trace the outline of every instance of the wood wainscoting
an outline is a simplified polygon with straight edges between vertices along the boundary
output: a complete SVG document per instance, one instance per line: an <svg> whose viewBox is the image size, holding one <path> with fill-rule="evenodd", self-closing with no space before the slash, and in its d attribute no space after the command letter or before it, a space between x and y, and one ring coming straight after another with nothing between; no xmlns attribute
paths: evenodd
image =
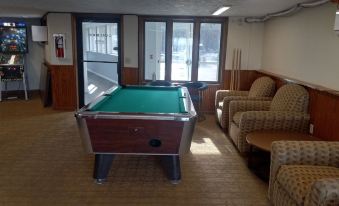
<svg viewBox="0 0 339 206"><path fill-rule="evenodd" d="M230 84L231 70L223 70L222 75L222 82L219 84L212 84L208 85L208 89L203 92L203 97L202 106L201 110L206 113L214 113L215 111L215 95L217 90L226 90L230 88ZM241 70L240 75L240 90L249 90L253 82L258 76L258 72L255 70Z"/></svg>
<svg viewBox="0 0 339 206"><path fill-rule="evenodd" d="M73 65L53 65L46 63L46 65L51 72L52 99L52 105L53 109L60 110L75 110L77 106L77 102L76 79L76 74L75 69Z"/></svg>
<svg viewBox="0 0 339 206"><path fill-rule="evenodd" d="M139 69L134 67L123 67L121 74L122 74L121 79L121 84L126 85L138 85L139 83Z"/></svg>
<svg viewBox="0 0 339 206"><path fill-rule="evenodd" d="M314 135L321 138L325 140L332 140L339 141L339 133L338 129L339 119L339 96L328 93L310 88L308 89L310 96L310 104L309 109L310 107L311 122L314 126Z"/></svg>
<svg viewBox="0 0 339 206"><path fill-rule="evenodd" d="M240 90L244 91L248 91L250 88L254 80L257 79L258 75L258 72L255 70L240 70ZM222 88L224 89L228 89L230 88L231 74L231 70L225 70L223 71L223 75Z"/></svg>
<svg viewBox="0 0 339 206"><path fill-rule="evenodd" d="M202 96L202 98L201 111L205 113L214 113L215 111L215 95L217 90L221 89L221 86L218 84L211 84L210 86L209 84L207 89L203 91Z"/></svg>
<svg viewBox="0 0 339 206"><path fill-rule="evenodd" d="M339 141L338 123L339 121L339 92L334 90L329 89L321 86L298 80L284 76L264 71L258 70L258 77L263 76L269 76L276 81L277 88L278 88L287 83L295 83L304 86L308 90L309 94L309 110L311 118L310 123L314 125L313 131L313 135L314 135L324 140L335 141Z"/></svg>

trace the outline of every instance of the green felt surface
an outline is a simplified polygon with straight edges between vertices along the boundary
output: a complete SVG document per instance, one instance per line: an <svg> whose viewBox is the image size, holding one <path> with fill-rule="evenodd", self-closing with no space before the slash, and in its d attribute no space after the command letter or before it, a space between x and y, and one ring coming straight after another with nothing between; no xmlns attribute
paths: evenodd
<svg viewBox="0 0 339 206"><path fill-rule="evenodd" d="M181 88L165 87L136 86L135 86L131 87L126 87L124 88L120 87L112 92L109 96L105 97L102 101L99 102L90 109L91 111L112 112L119 112L142 113L185 113Z"/></svg>

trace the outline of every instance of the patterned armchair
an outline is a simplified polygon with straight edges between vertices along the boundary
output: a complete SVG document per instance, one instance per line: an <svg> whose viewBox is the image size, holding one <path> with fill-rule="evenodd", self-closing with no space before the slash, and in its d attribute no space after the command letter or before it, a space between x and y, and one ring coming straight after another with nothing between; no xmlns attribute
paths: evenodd
<svg viewBox="0 0 339 206"><path fill-rule="evenodd" d="M231 138L241 153L249 152L249 146L246 140L246 136L251 132L261 130L278 130L300 132L307 132L309 127L309 121L310 117L307 112L308 108L309 96L307 91L302 86L294 84L288 84L281 87L271 101L230 101L230 113L229 117L230 125L229 133Z"/></svg>
<svg viewBox="0 0 339 206"><path fill-rule="evenodd" d="M277 141L272 143L271 154L271 166L269 187L269 191L268 195L270 200L273 205L278 206L302 205L309 206L326 206L339 205L339 142L309 141Z"/></svg>
<svg viewBox="0 0 339 206"><path fill-rule="evenodd" d="M274 94L275 90L275 82L271 78L267 77L260 77L254 81L249 91L238 91L222 90L218 90L216 93L215 103L216 113L218 121L222 128L228 129L229 125L229 105L230 101L235 100L271 100Z"/></svg>

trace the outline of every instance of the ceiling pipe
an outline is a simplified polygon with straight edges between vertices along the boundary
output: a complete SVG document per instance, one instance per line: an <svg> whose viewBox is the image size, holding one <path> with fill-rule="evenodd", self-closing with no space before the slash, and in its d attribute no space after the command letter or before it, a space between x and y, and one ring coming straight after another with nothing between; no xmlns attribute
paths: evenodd
<svg viewBox="0 0 339 206"><path fill-rule="evenodd" d="M258 17L247 17L245 18L245 22L250 23L264 22L268 20L273 17L275 17L286 16L291 15L297 12L303 8L311 8L319 6L326 3L330 1L331 0L318 0L316 1L304 3L300 3L288 9L281 11L273 13L268 14L264 16Z"/></svg>

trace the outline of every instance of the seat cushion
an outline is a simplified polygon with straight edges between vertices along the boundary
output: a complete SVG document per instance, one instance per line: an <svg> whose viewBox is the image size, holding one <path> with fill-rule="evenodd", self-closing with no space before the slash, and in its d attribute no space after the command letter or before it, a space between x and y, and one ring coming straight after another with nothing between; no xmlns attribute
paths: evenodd
<svg viewBox="0 0 339 206"><path fill-rule="evenodd" d="M281 187L288 193L291 198L295 200L299 205L303 204L305 197L310 190L313 183L317 180L325 178L332 178L339 177L339 168L326 166L294 165L282 165L278 172L277 177L277 181Z"/></svg>
<svg viewBox="0 0 339 206"><path fill-rule="evenodd" d="M238 112L234 114L233 118L232 118L234 123L239 127L241 115L244 113L242 112Z"/></svg>

